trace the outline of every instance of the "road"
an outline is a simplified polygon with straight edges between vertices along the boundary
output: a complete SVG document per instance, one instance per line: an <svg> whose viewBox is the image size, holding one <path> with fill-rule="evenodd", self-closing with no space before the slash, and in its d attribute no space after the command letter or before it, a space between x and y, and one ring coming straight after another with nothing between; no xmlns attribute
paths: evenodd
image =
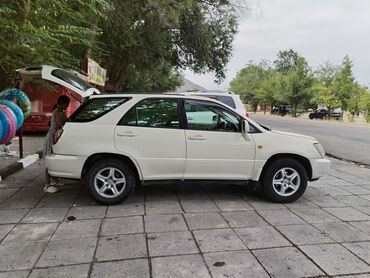
<svg viewBox="0 0 370 278"><path fill-rule="evenodd" d="M261 114L251 115L252 119L273 129L313 136L319 140L328 154L344 159L370 165L370 126L362 125L355 125L324 121L320 120L294 119L287 116L283 117L266 115Z"/></svg>

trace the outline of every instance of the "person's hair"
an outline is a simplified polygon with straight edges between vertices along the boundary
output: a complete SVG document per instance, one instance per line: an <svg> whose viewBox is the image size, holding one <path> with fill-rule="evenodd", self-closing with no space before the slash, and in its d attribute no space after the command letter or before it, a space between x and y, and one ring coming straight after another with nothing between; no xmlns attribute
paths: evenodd
<svg viewBox="0 0 370 278"><path fill-rule="evenodd" d="M58 106L59 105L64 104L69 104L70 100L71 99L67 96L63 95L59 97L57 101Z"/></svg>

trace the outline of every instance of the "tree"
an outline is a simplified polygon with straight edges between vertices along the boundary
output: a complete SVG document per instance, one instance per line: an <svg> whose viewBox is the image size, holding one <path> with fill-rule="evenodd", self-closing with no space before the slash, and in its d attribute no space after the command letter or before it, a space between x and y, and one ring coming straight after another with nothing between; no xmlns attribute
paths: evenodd
<svg viewBox="0 0 370 278"><path fill-rule="evenodd" d="M336 108L340 107L340 102L336 94L334 85L340 74L340 70L341 70L339 66L333 65L327 62L319 67L314 73L315 79L313 87L313 91L315 100L315 102L325 106L330 112ZM331 113L329 113L330 118Z"/></svg>
<svg viewBox="0 0 370 278"><path fill-rule="evenodd" d="M275 69L280 72L284 74L287 74L291 68L295 67L298 63L299 57L298 53L291 49L283 51L279 51L277 55L277 59L274 61Z"/></svg>
<svg viewBox="0 0 370 278"><path fill-rule="evenodd" d="M311 87L313 83L313 78L309 67L306 61L303 57L299 57L296 64L288 70L283 79L283 89L284 95L283 95L292 108L292 116L296 117L297 107L311 100Z"/></svg>
<svg viewBox="0 0 370 278"><path fill-rule="evenodd" d="M230 83L230 90L235 93L240 95L243 101L243 102L250 103L254 111L256 111L259 104L263 101L263 97L261 95L261 84L266 80L267 76L267 66L266 62L262 62L258 64L256 64L252 61L245 66Z"/></svg>
<svg viewBox="0 0 370 278"><path fill-rule="evenodd" d="M167 78L175 80L179 69L191 68L195 73L214 72L218 81L222 80L225 75L224 70L231 54L233 37L236 32L236 20L235 9L229 0L214 0L210 1L196 0L183 1L179 0L154 1L150 0L139 1L129 0L113 0L114 11L103 25L103 32L100 38L106 54L102 62L107 69L110 82L116 85L118 90L126 91L134 87L141 89L141 78L137 79L138 83L132 84L136 79L131 79L132 76L140 77L142 75L148 77L159 68L172 70L162 71L162 80ZM156 89L155 79L153 83L152 89ZM158 76L158 71L154 76ZM165 89L162 85L161 90Z"/></svg>
<svg viewBox="0 0 370 278"><path fill-rule="evenodd" d="M358 92L355 81L352 71L352 63L347 54L343 60L341 69L339 75L334 82L335 93L340 103L342 113L347 110L351 98L355 97Z"/></svg>
<svg viewBox="0 0 370 278"><path fill-rule="evenodd" d="M108 0L95 0L91 1L75 0L68 1L62 0L39 0L35 1L29 0L20 0L14 1L0 0L0 54L0 88L11 84L14 80L15 69L22 67L38 64L51 64L57 66L72 68L80 68L84 53L87 48L95 50L99 50L99 45L94 39L101 31L98 26L99 21L106 18L106 14L111 10L111 6Z"/></svg>

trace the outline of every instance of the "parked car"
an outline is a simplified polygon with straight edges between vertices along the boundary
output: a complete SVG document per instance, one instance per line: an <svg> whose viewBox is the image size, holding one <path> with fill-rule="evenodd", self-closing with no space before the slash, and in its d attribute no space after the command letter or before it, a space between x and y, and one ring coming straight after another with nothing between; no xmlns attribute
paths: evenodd
<svg viewBox="0 0 370 278"><path fill-rule="evenodd" d="M42 65L40 66L33 66L17 70L22 79L21 90L25 92L30 99L32 106L32 110L30 115L25 121L23 127L23 131L34 132L43 132L48 131L53 108L61 94L70 97L70 104L66 112L69 117L81 104L88 97L93 94L100 94L100 91L81 78L76 72L51 66Z"/></svg>
<svg viewBox="0 0 370 278"><path fill-rule="evenodd" d="M312 119L310 120L317 118L323 120L321 119L328 118L329 116L329 110L325 109L317 109L317 110L309 114L309 119ZM339 119L340 115L340 112L334 111L333 110L330 114L332 118L334 118Z"/></svg>
<svg viewBox="0 0 370 278"><path fill-rule="evenodd" d="M199 91L195 92L188 92L176 93L179 94L190 96L202 96L210 98L215 99L227 105L241 115L248 117L250 117L250 113L246 111L244 105L241 100L239 95L237 95L231 92L222 92L202 91Z"/></svg>
<svg viewBox="0 0 370 278"><path fill-rule="evenodd" d="M282 115L280 116L285 116L286 114L290 114L292 111L292 109L290 105L280 105L278 106L273 108L272 111L275 114Z"/></svg>
<svg viewBox="0 0 370 278"><path fill-rule="evenodd" d="M175 95L147 95L101 95L91 96L69 119L60 138L53 147L53 155L46 157L46 164L50 174L55 177L78 179L82 179L94 198L104 204L116 204L128 198L138 183L149 183L155 181L191 181L220 180L245 182L250 181L260 182L264 192L271 201L284 203L295 201L305 192L308 181L316 180L329 170L330 161L324 158L325 153L319 142L313 137L265 129L250 119L237 113L221 102L204 97Z"/></svg>

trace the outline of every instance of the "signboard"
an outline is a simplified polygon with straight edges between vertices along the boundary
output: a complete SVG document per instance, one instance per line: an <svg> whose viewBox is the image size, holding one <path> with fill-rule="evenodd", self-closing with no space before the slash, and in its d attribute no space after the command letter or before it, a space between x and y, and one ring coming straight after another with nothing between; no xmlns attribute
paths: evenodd
<svg viewBox="0 0 370 278"><path fill-rule="evenodd" d="M87 72L88 82L99 86L103 86L105 85L106 77L106 69L102 68L97 62L89 58L88 59L88 63Z"/></svg>

